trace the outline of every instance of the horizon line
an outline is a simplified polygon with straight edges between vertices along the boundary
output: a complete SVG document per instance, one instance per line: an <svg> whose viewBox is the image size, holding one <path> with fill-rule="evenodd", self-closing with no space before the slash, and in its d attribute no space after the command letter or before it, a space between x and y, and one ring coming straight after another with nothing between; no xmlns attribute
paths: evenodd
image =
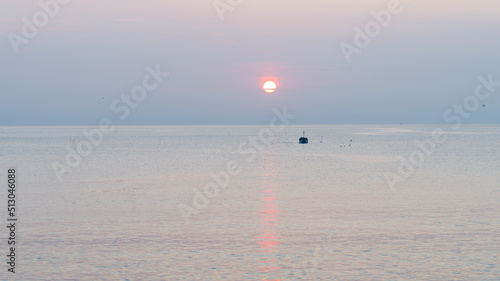
<svg viewBox="0 0 500 281"><path fill-rule="evenodd" d="M259 124L164 124L160 125L156 124L140 124L118 125L113 126L120 127L186 127L200 127L204 126L208 127L212 127L245 126L265 126L269 124L257 123ZM285 126L329 126L336 125L345 126L368 125L402 126L409 125L436 125L455 126L455 124L447 123L399 123L401 124L393 123L318 123L314 124L290 124ZM43 127L99 127L99 125L94 125L81 124L77 125L0 125L0 128L17 127L31 127L35 128L38 127L42 128ZM500 123L464 123L459 126L476 125L500 125Z"/></svg>

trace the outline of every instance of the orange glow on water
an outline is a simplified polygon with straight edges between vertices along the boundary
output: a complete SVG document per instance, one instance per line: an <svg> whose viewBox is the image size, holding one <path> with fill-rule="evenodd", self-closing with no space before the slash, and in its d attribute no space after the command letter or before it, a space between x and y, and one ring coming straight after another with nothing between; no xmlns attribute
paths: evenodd
<svg viewBox="0 0 500 281"><path fill-rule="evenodd" d="M281 262L274 257L280 246L280 240L282 237L279 232L279 217L281 212L279 206L279 195L277 192L278 188L275 179L278 173L274 161L274 155L271 153L267 153L263 168L261 175L262 185L262 190L259 197L260 207L257 213L260 218L261 232L257 238L257 242L264 257L259 261L262 263L258 268L260 272L268 274L267 278L260 280L281 280L276 278L284 268L277 265Z"/></svg>

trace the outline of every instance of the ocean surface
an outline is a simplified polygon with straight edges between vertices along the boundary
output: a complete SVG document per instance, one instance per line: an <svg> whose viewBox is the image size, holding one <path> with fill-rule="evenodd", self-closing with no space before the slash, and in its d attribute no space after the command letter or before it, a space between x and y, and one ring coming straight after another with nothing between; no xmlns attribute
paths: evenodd
<svg viewBox="0 0 500 281"><path fill-rule="evenodd" d="M3 257L0 274L0 280L500 280L500 125L464 125L457 128L447 125L426 125L288 126L279 130L264 126L165 126L117 127L117 131L91 135L90 142L83 132L97 129L93 127L0 127L0 178L4 187L0 189L2 224L0 248ZM17 183L16 274L7 272L7 168L16 168ZM297 143L304 129L310 144Z"/></svg>

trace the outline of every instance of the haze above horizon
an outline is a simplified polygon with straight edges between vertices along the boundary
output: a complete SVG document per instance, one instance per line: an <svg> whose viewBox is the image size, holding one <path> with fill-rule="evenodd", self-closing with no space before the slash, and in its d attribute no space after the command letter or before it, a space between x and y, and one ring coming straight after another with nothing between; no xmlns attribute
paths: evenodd
<svg viewBox="0 0 500 281"><path fill-rule="evenodd" d="M81 1L45 0L40 2L5 2L0 4L0 33L4 43L0 45L0 94L0 126L59 126L98 125L103 118L109 118L116 125L234 125L267 124L273 115L273 107L296 115L293 124L455 124L459 120L465 124L500 124L500 73L498 66L500 3L488 0L470 2L389 0L351 1L246 0L168 1ZM275 92L265 93L262 83L274 80L278 86Z"/></svg>

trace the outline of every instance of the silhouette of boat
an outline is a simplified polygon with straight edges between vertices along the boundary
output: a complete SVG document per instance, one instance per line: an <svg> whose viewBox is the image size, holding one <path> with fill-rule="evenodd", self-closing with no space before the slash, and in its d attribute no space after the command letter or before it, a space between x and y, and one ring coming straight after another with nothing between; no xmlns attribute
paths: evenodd
<svg viewBox="0 0 500 281"><path fill-rule="evenodd" d="M299 143L303 144L307 144L308 143L308 139L309 138L305 137L305 131L303 131L303 136L299 138Z"/></svg>

